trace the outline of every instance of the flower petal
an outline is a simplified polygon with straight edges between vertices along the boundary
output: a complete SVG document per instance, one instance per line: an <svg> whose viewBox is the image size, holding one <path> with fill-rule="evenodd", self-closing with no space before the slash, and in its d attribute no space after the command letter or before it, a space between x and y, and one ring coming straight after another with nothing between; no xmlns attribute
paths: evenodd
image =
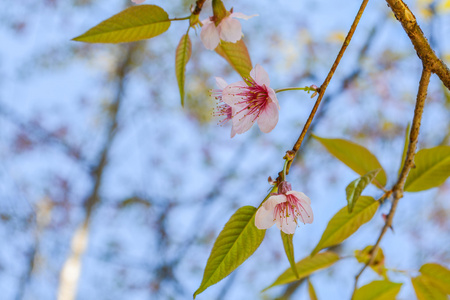
<svg viewBox="0 0 450 300"><path fill-rule="evenodd" d="M257 122L259 127L262 132L267 133L268 133L274 129L278 121L279 116L277 104L273 102L271 102L262 110Z"/></svg>
<svg viewBox="0 0 450 300"><path fill-rule="evenodd" d="M241 39L242 35L242 28L240 23L238 20L230 18L231 17L227 17L223 19L222 20L218 26L219 35L222 40L234 43Z"/></svg>
<svg viewBox="0 0 450 300"><path fill-rule="evenodd" d="M312 223L314 219L314 217L312 209L310 205L311 202L309 198L303 193L295 191L290 191L285 194L290 195L288 194L292 195L298 199L297 207L298 211L296 214L296 218L298 218L301 222L306 223Z"/></svg>
<svg viewBox="0 0 450 300"><path fill-rule="evenodd" d="M262 86L262 85L266 85L266 87L269 87L270 83L269 75L268 74L264 69L263 67L258 64L256 64L254 68L251 70L250 75L255 81L258 84Z"/></svg>
<svg viewBox="0 0 450 300"><path fill-rule="evenodd" d="M268 87L267 88L268 92L268 96L270 99L272 101L277 104L278 109L280 109L280 106L277 98L276 95L275 91L272 88Z"/></svg>
<svg viewBox="0 0 450 300"><path fill-rule="evenodd" d="M236 131L235 131L233 126L232 125L230 137L232 138L236 135Z"/></svg>
<svg viewBox="0 0 450 300"><path fill-rule="evenodd" d="M243 89L248 88L247 84L243 81L238 81L240 82L233 83L227 86L223 90L222 96L222 100L227 104L233 107L233 106L240 105L236 103L243 101L242 100L243 98L238 95L242 93Z"/></svg>
<svg viewBox="0 0 450 300"><path fill-rule="evenodd" d="M213 22L208 19L201 22L203 24L200 36L203 43L206 48L210 50L214 50L218 45L220 41L218 29L215 26L214 22Z"/></svg>
<svg viewBox="0 0 450 300"><path fill-rule="evenodd" d="M220 89L224 89L228 84L227 83L223 78L219 77L215 77L216 83L216 84Z"/></svg>
<svg viewBox="0 0 450 300"><path fill-rule="evenodd" d="M238 18L246 20L250 19L250 18L258 16L258 14L256 14L248 16L242 13L238 12L233 12L235 13L231 13L229 17L234 18Z"/></svg>
<svg viewBox="0 0 450 300"><path fill-rule="evenodd" d="M286 202L287 200L286 196L282 194L272 194L262 205L267 209L271 209L273 210L276 205L282 203Z"/></svg>
<svg viewBox="0 0 450 300"><path fill-rule="evenodd" d="M274 210L276 205L287 201L286 195L280 194L276 194L269 197L261 206L256 213L255 218L255 226L259 229L266 229L270 227L275 223L274 214Z"/></svg>
<svg viewBox="0 0 450 300"><path fill-rule="evenodd" d="M286 192L286 195L292 195L296 197L298 199L302 201L308 203L306 204L311 204L311 202L310 198L303 193L301 192L291 190L291 191Z"/></svg>
<svg viewBox="0 0 450 300"><path fill-rule="evenodd" d="M133 2L137 4L140 4L146 1L144 0L130 0Z"/></svg>
<svg viewBox="0 0 450 300"><path fill-rule="evenodd" d="M309 224L313 223L314 217L312 209L310 205L302 203L299 208L299 214L297 215L298 219L304 223L304 224L309 223Z"/></svg>
<svg viewBox="0 0 450 300"><path fill-rule="evenodd" d="M255 226L259 229L267 229L271 227L275 222L273 215L273 210L266 210L262 205L257 211L255 217Z"/></svg>
<svg viewBox="0 0 450 300"><path fill-rule="evenodd" d="M251 128L254 123L254 116L250 114L250 115L246 113L248 113L248 109L244 107L239 109L236 114L232 116L233 127L236 132L236 133L241 134L247 131Z"/></svg>
<svg viewBox="0 0 450 300"><path fill-rule="evenodd" d="M290 216L280 219L277 215L276 224L279 229L287 234L294 234L297 226L297 223L296 223L293 215L288 215Z"/></svg>

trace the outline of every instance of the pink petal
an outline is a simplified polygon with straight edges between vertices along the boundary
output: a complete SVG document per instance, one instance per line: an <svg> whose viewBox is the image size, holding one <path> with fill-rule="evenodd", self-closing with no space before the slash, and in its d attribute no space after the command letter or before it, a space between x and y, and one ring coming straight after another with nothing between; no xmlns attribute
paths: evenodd
<svg viewBox="0 0 450 300"><path fill-rule="evenodd" d="M263 206L267 209L271 209L273 210L277 204L283 203L287 201L287 199L285 195L281 194L274 194L276 195L271 195L263 204Z"/></svg>
<svg viewBox="0 0 450 300"><path fill-rule="evenodd" d="M258 64L256 64L254 68L251 70L250 75L255 81L258 84L262 86L262 85L266 85L266 87L269 87L270 85L270 81L268 73L263 69L263 67Z"/></svg>
<svg viewBox="0 0 450 300"><path fill-rule="evenodd" d="M297 223L296 223L293 215L291 215L287 217L282 219L279 219L277 215L276 224L279 229L287 234L294 234L297 227Z"/></svg>
<svg viewBox="0 0 450 300"><path fill-rule="evenodd" d="M310 205L311 203L311 202L310 198L303 193L301 192L291 190L291 191L286 192L286 195L292 195L296 197L298 199L303 202L305 202Z"/></svg>
<svg viewBox="0 0 450 300"><path fill-rule="evenodd" d="M272 195L266 200L258 210L256 213L255 218L255 226L259 229L266 229L272 226L275 222L273 212L274 214L274 209L277 204L282 203L287 201L287 198L283 195Z"/></svg>
<svg viewBox="0 0 450 300"><path fill-rule="evenodd" d="M242 35L242 30L240 22L238 20L230 18L231 17L227 17L223 19L222 20L218 26L218 30L220 34L220 38L224 41L226 41L234 43L241 39Z"/></svg>
<svg viewBox="0 0 450 300"><path fill-rule="evenodd" d="M254 116L252 115L245 115L248 113L248 109L244 108L245 109L239 109L237 114L232 116L233 127L236 133L241 134L247 131L251 128L254 123Z"/></svg>
<svg viewBox="0 0 450 300"><path fill-rule="evenodd" d="M289 192L285 194L291 194L296 197L299 201L299 206L298 204L299 212L297 216L296 215L301 222L306 223L312 223L314 219L314 217L312 209L310 205L311 202L309 198L304 193L293 191L289 191Z"/></svg>
<svg viewBox="0 0 450 300"><path fill-rule="evenodd" d="M256 14L248 16L242 13L238 12L233 12L235 13L231 13L229 17L234 18L238 18L246 20L250 19L250 18L258 16L258 14Z"/></svg>
<svg viewBox="0 0 450 300"><path fill-rule="evenodd" d="M233 126L232 125L230 137L232 138L236 135L236 131L235 131Z"/></svg>
<svg viewBox="0 0 450 300"><path fill-rule="evenodd" d="M262 205L257 211L255 217L255 226L259 229L266 229L271 227L275 222L274 218L273 217L273 210L266 210Z"/></svg>
<svg viewBox="0 0 450 300"><path fill-rule="evenodd" d="M268 103L264 110L262 110L257 122L259 127L262 132L267 133L268 133L274 129L278 121L279 116L277 104L273 102L269 103Z"/></svg>
<svg viewBox="0 0 450 300"><path fill-rule="evenodd" d="M223 78L219 77L215 77L216 83L217 86L221 89L226 89L224 88L228 85L227 83Z"/></svg>
<svg viewBox="0 0 450 300"><path fill-rule="evenodd" d="M140 4L146 1L144 0L130 0L133 2L137 4Z"/></svg>
<svg viewBox="0 0 450 300"><path fill-rule="evenodd" d="M272 88L268 87L267 88L268 92L268 96L273 102L277 104L278 109L280 109L279 103L277 99L275 91Z"/></svg>
<svg viewBox="0 0 450 300"><path fill-rule="evenodd" d="M222 100L227 104L233 107L233 106L237 105L238 102L242 101L242 97L237 95L241 93L242 93L243 89L248 88L247 84L243 81L238 81L240 82L233 83L229 85L224 88L222 96Z"/></svg>
<svg viewBox="0 0 450 300"><path fill-rule="evenodd" d="M203 43L206 48L210 50L214 50L218 45L220 41L218 29L215 26L214 22L213 22L208 19L201 22L203 24L200 36Z"/></svg>

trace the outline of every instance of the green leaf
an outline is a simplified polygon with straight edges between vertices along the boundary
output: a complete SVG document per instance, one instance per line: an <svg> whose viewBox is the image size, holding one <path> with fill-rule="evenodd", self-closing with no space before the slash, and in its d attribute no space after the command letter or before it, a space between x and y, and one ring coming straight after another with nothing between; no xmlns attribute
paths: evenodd
<svg viewBox="0 0 450 300"><path fill-rule="evenodd" d="M406 156L409 144L410 134L410 123L408 123L405 134L405 138L404 145L401 162L400 167L398 171L398 176L401 172L401 171L403 168Z"/></svg>
<svg viewBox="0 0 450 300"><path fill-rule="evenodd" d="M373 270L381 276L383 276L386 281L387 279L387 270L384 265L385 257L384 259L384 254L381 248L379 248L375 257L374 260L370 266ZM355 258L356 258L358 262L366 264L370 261L371 253L373 246L369 245L362 250L355 250L354 252Z"/></svg>
<svg viewBox="0 0 450 300"><path fill-rule="evenodd" d="M439 289L443 292L450 295L450 270L438 264L434 263L427 263L422 266L419 270L424 277L433 285Z"/></svg>
<svg viewBox="0 0 450 300"><path fill-rule="evenodd" d="M318 300L314 287L311 282L309 278L308 279L308 292L310 299L311 300Z"/></svg>
<svg viewBox="0 0 450 300"><path fill-rule="evenodd" d="M192 50L192 45L188 34L184 34L181 38L176 50L175 65L175 71L179 88L181 103L182 106L184 106L184 96L185 74L185 68L190 58Z"/></svg>
<svg viewBox="0 0 450 300"><path fill-rule="evenodd" d="M409 173L405 183L404 190L410 192L417 192L433 188L441 185L450 175L450 146L439 146L434 148L420 150L417 153L414 160L415 164L415 168L411 169L410 173Z"/></svg>
<svg viewBox="0 0 450 300"><path fill-rule="evenodd" d="M216 47L215 51L227 61L243 78L247 78L250 76L250 72L252 68L252 63L246 46L243 40L243 38L235 43L221 41L221 43Z"/></svg>
<svg viewBox="0 0 450 300"><path fill-rule="evenodd" d="M412 278L411 279L416 295L418 299L419 300L446 300L448 299L444 292L437 288L433 285L431 283L425 276L419 275L418 277Z"/></svg>
<svg viewBox="0 0 450 300"><path fill-rule="evenodd" d="M345 207L335 214L329 222L319 242L310 255L314 255L322 249L339 244L359 229L359 227L366 223L373 217L379 206L379 202L368 196L361 196L356 204L352 213L348 213L348 209Z"/></svg>
<svg viewBox="0 0 450 300"><path fill-rule="evenodd" d="M369 185L381 169L376 169L378 170L374 170L367 173L361 177L351 182L346 188L346 194L348 205L348 210L350 214L353 210L354 206L356 202L367 185Z"/></svg>
<svg viewBox="0 0 450 300"><path fill-rule="evenodd" d="M228 221L216 240L206 265L202 281L199 288L194 292L194 298L208 287L218 282L227 276L253 254L263 240L265 235L265 230L260 230L256 228L254 219L257 208L250 206L245 206L238 209Z"/></svg>
<svg viewBox="0 0 450 300"><path fill-rule="evenodd" d="M322 143L329 152L361 176L372 170L381 169L377 176L375 177L374 184L380 187L385 187L387 179L385 172L378 160L371 152L364 147L350 141L339 139L331 139L323 138L313 135L312 136Z"/></svg>
<svg viewBox="0 0 450 300"><path fill-rule="evenodd" d="M385 280L380 281L374 281L366 285L359 288L355 293L353 300L395 300L396 296L399 292L401 288L402 284L400 283L396 283Z"/></svg>
<svg viewBox="0 0 450 300"><path fill-rule="evenodd" d="M166 12L160 7L153 5L141 5L137 6L132 6L104 21L95 26L83 34L72 40L90 43L117 43L132 42L151 38L161 34L168 30L170 26L170 21Z"/></svg>
<svg viewBox="0 0 450 300"><path fill-rule="evenodd" d="M283 242L284 249L289 262L292 269L297 278L299 277L295 264L294 252L294 248L292 240L293 240L293 234L287 234L282 231L280 231L282 240Z"/></svg>
<svg viewBox="0 0 450 300"><path fill-rule="evenodd" d="M289 268L275 280L276 281L262 291L264 291L272 287L279 285L290 283L304 278L317 271L321 269L326 268L332 265L339 260L339 256L335 253L329 251L318 254L313 257L309 256L303 259L296 263L296 266L299 276L297 279L291 268Z"/></svg>

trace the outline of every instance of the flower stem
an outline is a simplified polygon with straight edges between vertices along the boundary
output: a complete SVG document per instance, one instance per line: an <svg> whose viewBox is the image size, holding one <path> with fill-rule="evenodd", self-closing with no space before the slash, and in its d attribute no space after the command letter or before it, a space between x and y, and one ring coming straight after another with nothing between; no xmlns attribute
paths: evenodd
<svg viewBox="0 0 450 300"><path fill-rule="evenodd" d="M289 161L289 159L286 159L284 164L282 176L282 181L285 181L286 179L286 169L288 165Z"/></svg>
<svg viewBox="0 0 450 300"><path fill-rule="evenodd" d="M295 90L302 90L308 92L308 93L312 91L315 92L318 90L312 87L306 87L302 88L298 87L290 87L288 88L276 89L274 90L276 94L277 93L286 91Z"/></svg>

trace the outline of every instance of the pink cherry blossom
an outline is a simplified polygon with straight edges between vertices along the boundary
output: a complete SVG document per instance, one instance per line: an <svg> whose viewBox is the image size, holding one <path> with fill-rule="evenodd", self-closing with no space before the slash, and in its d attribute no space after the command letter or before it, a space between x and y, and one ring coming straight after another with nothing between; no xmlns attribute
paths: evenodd
<svg viewBox="0 0 450 300"><path fill-rule="evenodd" d="M279 184L278 189L279 192L271 195L262 205L257 211L255 217L255 226L259 229L265 229L269 228L274 224L286 234L292 234L294 233L298 223L297 219L298 219L305 224L313 222L313 214L310 199L303 192L292 191L290 182L283 181Z"/></svg>
<svg viewBox="0 0 450 300"><path fill-rule="evenodd" d="M228 85L226 81L222 78L218 77L216 77L216 83L219 88L220 89L215 89L210 92L212 92L212 96L216 98L218 100L218 104L216 108L213 113L213 116L225 116L225 118L219 122L220 126L226 123L230 120L232 119L233 112L231 106L230 106L222 101L222 93L224 88ZM234 137L236 133L233 127L232 126L231 133L231 138L233 138Z"/></svg>
<svg viewBox="0 0 450 300"><path fill-rule="evenodd" d="M200 22L203 24L202 29L200 36L203 43L206 48L210 50L214 50L218 45L221 40L234 43L241 39L242 35L242 28L240 22L236 18L247 20L257 15L248 16L242 13L235 12L237 13L232 12L232 13L222 19L216 28L214 17L211 17Z"/></svg>
<svg viewBox="0 0 450 300"><path fill-rule="evenodd" d="M146 1L144 0L131 0L132 2L136 4L140 4Z"/></svg>
<svg viewBox="0 0 450 300"><path fill-rule="evenodd" d="M278 121L279 113L279 104L274 90L269 87L270 81L268 74L258 63L250 73L250 77L244 81L240 81L226 86L222 92L222 98L223 102L231 107L232 111L232 115L233 129L235 133L242 134L251 128L256 120L259 127L262 132L267 133L274 129Z"/></svg>

